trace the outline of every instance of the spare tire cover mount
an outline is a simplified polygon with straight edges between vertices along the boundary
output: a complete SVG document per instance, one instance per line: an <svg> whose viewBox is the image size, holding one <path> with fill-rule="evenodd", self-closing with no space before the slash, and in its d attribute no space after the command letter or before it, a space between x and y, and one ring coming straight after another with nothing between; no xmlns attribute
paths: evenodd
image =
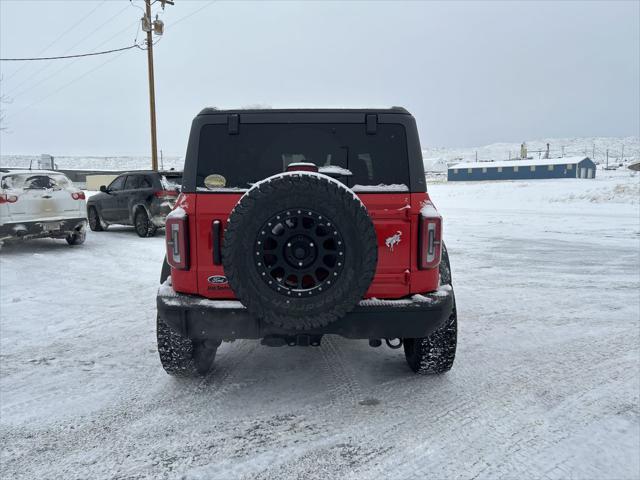
<svg viewBox="0 0 640 480"><path fill-rule="evenodd" d="M321 174L306 172L286 172L266 179L254 185L238 202L231 213L223 236L222 259L225 274L235 295L255 318L289 329L302 330L323 326L341 318L354 308L366 293L373 279L377 265L378 247L374 225L363 203L348 187L334 179Z"/></svg>

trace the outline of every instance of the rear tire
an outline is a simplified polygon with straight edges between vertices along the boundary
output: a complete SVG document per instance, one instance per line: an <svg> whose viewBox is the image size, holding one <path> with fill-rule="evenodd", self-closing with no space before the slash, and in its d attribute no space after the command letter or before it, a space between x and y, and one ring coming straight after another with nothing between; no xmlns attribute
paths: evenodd
<svg viewBox="0 0 640 480"><path fill-rule="evenodd" d="M96 207L91 206L88 210L88 220L89 226L92 231L103 231L107 228L104 227L102 222L97 211Z"/></svg>
<svg viewBox="0 0 640 480"><path fill-rule="evenodd" d="M217 348L206 347L204 344L195 342L190 339L185 337L174 331L168 326L158 317L157 320L157 342L159 355L161 363L165 371L172 376L181 377L193 377L206 375L212 368Z"/></svg>
<svg viewBox="0 0 640 480"><path fill-rule="evenodd" d="M453 300L453 309L447 321L427 338L403 338L405 357L409 367L417 374L441 374L450 370L454 363L457 344L457 312L454 295ZM447 250L443 243L442 260L440 264L440 285L451 285L451 272Z"/></svg>
<svg viewBox="0 0 640 480"><path fill-rule="evenodd" d="M86 232L83 228L83 230L74 232L66 235L65 239L69 245L80 245L84 243L86 239Z"/></svg>
<svg viewBox="0 0 640 480"><path fill-rule="evenodd" d="M155 235L157 228L150 220L145 209L140 207L136 211L134 217L134 226L137 234L141 237L151 237Z"/></svg>

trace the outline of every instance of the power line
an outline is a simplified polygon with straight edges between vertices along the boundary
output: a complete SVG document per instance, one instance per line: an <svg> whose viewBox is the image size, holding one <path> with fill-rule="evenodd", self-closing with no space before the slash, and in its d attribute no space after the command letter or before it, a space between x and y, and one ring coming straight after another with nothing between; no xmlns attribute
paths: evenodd
<svg viewBox="0 0 640 480"><path fill-rule="evenodd" d="M39 56L41 55L60 40L88 18L104 4L108 0L103 0L79 20L68 28L51 42L43 49L39 51L36 55ZM6 78L6 82L12 78L20 72L27 64L23 64L10 75L10 76Z"/></svg>
<svg viewBox="0 0 640 480"><path fill-rule="evenodd" d="M143 48L136 44L135 44L125 47L98 52L64 56L48 57L22 58L0 58L0 61L28 61L51 60L77 58L93 56L102 55L121 51L126 50L133 48Z"/></svg>
<svg viewBox="0 0 640 480"><path fill-rule="evenodd" d="M18 116L25 111L41 103L45 100L63 90L107 64L122 56L127 51L121 51L120 53L112 57L110 57L104 62L77 77L66 83L59 88L55 90L47 95L32 103L26 106L17 112L7 117L7 120L14 117Z"/></svg>
<svg viewBox="0 0 640 480"><path fill-rule="evenodd" d="M218 0L211 0L210 2L188 14L180 18L171 24L171 28L175 27L175 25L176 25L182 21L187 19L196 14L215 3Z"/></svg>
<svg viewBox="0 0 640 480"><path fill-rule="evenodd" d="M64 65L60 68L49 75L44 77L32 84L14 94L9 94L8 96L13 99L26 93L30 91L64 71L68 71L68 69L76 62L80 60L74 59L69 63ZM130 29L134 25L140 23L136 19L135 23L133 23L120 30L113 35L96 46L95 49L97 49L125 31Z"/></svg>
<svg viewBox="0 0 640 480"><path fill-rule="evenodd" d="M129 5L126 5L125 7L118 11L102 23L96 28L92 30L86 35L81 39L61 54L66 55L67 53L102 29L103 28L120 15L126 10L128 9Z"/></svg>
<svg viewBox="0 0 640 480"><path fill-rule="evenodd" d="M126 5L123 9L120 10L103 22L96 28L91 30L88 34L64 51L63 51L61 55L66 55L76 47L92 36L103 28L127 9L130 5ZM48 67L54 63L53 61L46 61L46 63L40 68L30 75L31 79L38 76L41 72L45 71ZM26 90L23 87L17 94L12 93L15 89L10 91L7 95L13 98L24 93L27 90L28 90L43 82L36 81L36 84L26 88ZM57 72L52 75L44 78L48 79L57 74ZM95 47L96 49L103 45L106 41ZM24 64L28 66L28 63Z"/></svg>

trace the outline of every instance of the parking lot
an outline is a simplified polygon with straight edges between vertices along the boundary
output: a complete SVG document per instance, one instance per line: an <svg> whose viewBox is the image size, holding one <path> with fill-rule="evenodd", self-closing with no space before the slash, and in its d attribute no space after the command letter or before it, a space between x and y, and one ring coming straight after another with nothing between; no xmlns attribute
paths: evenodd
<svg viewBox="0 0 640 480"><path fill-rule="evenodd" d="M68 478L71 471L79 478L459 478L637 478L640 474L640 356L640 240L638 179L623 171L596 179L433 185L429 191L444 217L445 238L450 253L459 314L459 348L453 371L440 377L417 377L408 370L401 350L371 349L366 342L325 336L321 348L268 348L255 341L228 342L219 349L213 374L201 380L177 380L165 374L159 363L155 340L155 297L164 249L163 235L142 239L129 227L112 227L103 233L89 232L85 245L72 247L59 240L40 240L4 245L0 253L1 310L0 315L0 438L2 461L7 478Z"/></svg>

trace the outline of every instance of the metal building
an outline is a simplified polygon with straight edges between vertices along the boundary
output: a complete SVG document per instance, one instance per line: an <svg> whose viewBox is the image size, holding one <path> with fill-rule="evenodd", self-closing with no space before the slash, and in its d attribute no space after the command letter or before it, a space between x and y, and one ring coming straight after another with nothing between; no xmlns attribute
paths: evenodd
<svg viewBox="0 0 640 480"><path fill-rule="evenodd" d="M448 168L448 181L511 180L563 178L584 178L591 179L596 177L596 165L589 157L565 157L552 159L532 159L486 162L464 163L454 164Z"/></svg>

